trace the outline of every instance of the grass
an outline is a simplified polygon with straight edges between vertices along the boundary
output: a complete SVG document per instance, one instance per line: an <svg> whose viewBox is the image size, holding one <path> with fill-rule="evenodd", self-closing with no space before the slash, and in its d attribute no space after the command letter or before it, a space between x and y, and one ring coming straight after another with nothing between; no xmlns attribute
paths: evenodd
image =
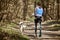
<svg viewBox="0 0 60 40"><path fill-rule="evenodd" d="M0 29L0 40L29 40L25 35L21 35L20 31L19 30L19 29L12 28L16 26L16 24L12 23L9 24L5 25L6 26L1 26Z"/></svg>
<svg viewBox="0 0 60 40"><path fill-rule="evenodd" d="M56 25L52 27L47 29L47 30L54 31L59 31L60 29L60 25Z"/></svg>
<svg viewBox="0 0 60 40"><path fill-rule="evenodd" d="M45 21L45 24L49 25L56 24L60 24L60 19L58 22L55 20L47 20L49 21Z"/></svg>
<svg viewBox="0 0 60 40"><path fill-rule="evenodd" d="M54 20L50 20L52 21L47 21L44 25L50 26L52 27L49 27L45 30L54 31L59 31L60 29L60 19L58 22ZM53 26L51 26L52 24Z"/></svg>
<svg viewBox="0 0 60 40"><path fill-rule="evenodd" d="M34 21L34 17L30 17L32 18L28 18L27 21L33 22Z"/></svg>

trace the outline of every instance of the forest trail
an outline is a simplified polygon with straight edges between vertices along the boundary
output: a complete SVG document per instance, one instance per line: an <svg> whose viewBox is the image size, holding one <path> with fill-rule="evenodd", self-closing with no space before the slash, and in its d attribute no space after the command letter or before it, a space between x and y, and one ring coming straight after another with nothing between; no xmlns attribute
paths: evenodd
<svg viewBox="0 0 60 40"><path fill-rule="evenodd" d="M30 40L60 40L60 31L49 31L43 30L43 29L47 27L47 26L42 24L42 35L41 37L35 37L34 27L34 23L30 23L28 27L26 27L23 33L25 34L23 35L27 35ZM37 35L39 35L39 25L38 28L38 30L37 33L38 31ZM44 26L45 26L45 27L44 28Z"/></svg>

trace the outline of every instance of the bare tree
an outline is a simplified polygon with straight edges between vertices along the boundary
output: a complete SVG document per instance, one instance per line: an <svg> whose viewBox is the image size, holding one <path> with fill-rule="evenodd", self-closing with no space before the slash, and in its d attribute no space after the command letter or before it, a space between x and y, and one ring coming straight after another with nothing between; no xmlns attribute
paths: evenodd
<svg viewBox="0 0 60 40"><path fill-rule="evenodd" d="M26 20L27 11L28 5L28 0L23 0L23 5L24 3L23 7L24 5L23 10L23 20Z"/></svg>

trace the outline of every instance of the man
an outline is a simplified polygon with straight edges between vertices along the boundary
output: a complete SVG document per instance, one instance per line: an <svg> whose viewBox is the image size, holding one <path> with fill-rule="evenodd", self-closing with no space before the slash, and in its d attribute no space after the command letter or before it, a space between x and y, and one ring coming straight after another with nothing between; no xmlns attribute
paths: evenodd
<svg viewBox="0 0 60 40"><path fill-rule="evenodd" d="M34 17L35 15L35 21L34 19L35 23L35 34L37 38L37 23L39 23L40 25L40 30L39 37L41 37L41 22L43 20L41 20L43 12L43 8L42 8L40 3L38 2L36 7L35 10Z"/></svg>

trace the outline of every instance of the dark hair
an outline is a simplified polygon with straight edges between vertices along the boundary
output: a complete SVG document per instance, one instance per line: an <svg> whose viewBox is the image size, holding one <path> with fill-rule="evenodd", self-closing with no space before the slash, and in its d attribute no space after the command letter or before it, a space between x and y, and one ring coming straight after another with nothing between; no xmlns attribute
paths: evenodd
<svg viewBox="0 0 60 40"><path fill-rule="evenodd" d="M39 6L41 6L41 3L39 2L36 4Z"/></svg>

